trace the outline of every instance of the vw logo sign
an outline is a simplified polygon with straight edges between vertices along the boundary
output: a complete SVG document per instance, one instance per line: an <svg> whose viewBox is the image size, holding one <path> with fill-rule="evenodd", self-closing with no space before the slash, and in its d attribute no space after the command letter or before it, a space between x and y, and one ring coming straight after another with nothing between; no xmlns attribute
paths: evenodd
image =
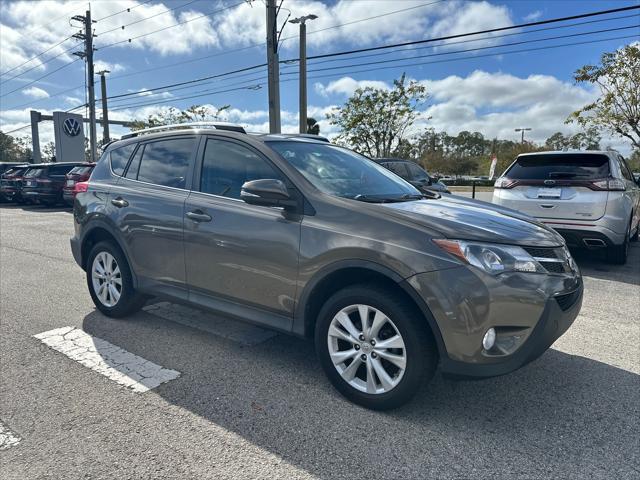
<svg viewBox="0 0 640 480"><path fill-rule="evenodd" d="M64 132L67 136L74 137L80 133L81 129L80 123L74 118L67 118L63 124L63 128Z"/></svg>

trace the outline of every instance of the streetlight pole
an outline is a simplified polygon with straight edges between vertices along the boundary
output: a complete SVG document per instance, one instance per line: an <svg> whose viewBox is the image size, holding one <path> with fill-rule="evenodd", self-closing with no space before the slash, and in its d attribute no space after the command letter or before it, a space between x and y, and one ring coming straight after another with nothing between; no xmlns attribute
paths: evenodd
<svg viewBox="0 0 640 480"><path fill-rule="evenodd" d="M533 129L529 128L524 128L518 128L514 129L516 133L517 132L521 132L521 143L524 144L524 139L525 131L530 131Z"/></svg>
<svg viewBox="0 0 640 480"><path fill-rule="evenodd" d="M267 0L266 6L267 12L267 23L266 27L267 35L267 53L268 75L268 94L270 133L280 133L281 129L280 100L279 77L279 60L278 47L277 16L278 10L276 6L276 0Z"/></svg>
<svg viewBox="0 0 640 480"><path fill-rule="evenodd" d="M290 20L289 23L298 24L300 25L299 44L300 42L299 65L299 132L302 134L307 133L307 79L306 56L306 20L313 20L319 18L315 15L311 14Z"/></svg>
<svg viewBox="0 0 640 480"><path fill-rule="evenodd" d="M108 70L103 70L98 73L101 79L101 87L102 109L102 115L103 137L103 145L106 145L110 141L110 137L108 115L107 95L105 74L111 72Z"/></svg>

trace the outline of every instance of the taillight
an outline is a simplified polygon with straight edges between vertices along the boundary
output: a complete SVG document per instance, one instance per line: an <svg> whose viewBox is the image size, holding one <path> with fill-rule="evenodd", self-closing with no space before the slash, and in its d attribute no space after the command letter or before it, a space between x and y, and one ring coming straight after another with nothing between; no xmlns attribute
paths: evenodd
<svg viewBox="0 0 640 480"><path fill-rule="evenodd" d="M593 190L616 191L625 191L626 187L624 182L618 179L605 179L601 180L596 180L589 183L589 187Z"/></svg>
<svg viewBox="0 0 640 480"><path fill-rule="evenodd" d="M89 182L77 182L74 186L73 192L76 194L79 193L87 192L88 190Z"/></svg>
<svg viewBox="0 0 640 480"><path fill-rule="evenodd" d="M496 181L494 185L494 188L499 188L506 189L513 188L518 182L515 180L510 179L505 177L499 177Z"/></svg>

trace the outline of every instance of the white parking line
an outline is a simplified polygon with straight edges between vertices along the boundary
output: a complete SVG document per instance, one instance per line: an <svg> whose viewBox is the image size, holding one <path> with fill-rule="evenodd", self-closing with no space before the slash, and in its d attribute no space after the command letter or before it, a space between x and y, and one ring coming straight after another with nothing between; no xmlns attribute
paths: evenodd
<svg viewBox="0 0 640 480"><path fill-rule="evenodd" d="M5 450L12 447L17 445L20 443L21 439L12 432L0 421L0 450Z"/></svg>
<svg viewBox="0 0 640 480"><path fill-rule="evenodd" d="M163 367L127 351L104 340L90 335L80 329L72 327L64 327L33 335L45 344L75 361L138 393L145 392L180 376L180 372Z"/></svg>

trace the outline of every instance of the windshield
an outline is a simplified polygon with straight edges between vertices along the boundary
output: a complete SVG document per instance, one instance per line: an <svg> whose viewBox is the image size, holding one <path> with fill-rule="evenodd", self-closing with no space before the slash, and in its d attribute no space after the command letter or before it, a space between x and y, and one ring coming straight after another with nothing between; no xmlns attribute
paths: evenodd
<svg viewBox="0 0 640 480"><path fill-rule="evenodd" d="M608 177L610 173L608 156L599 154L565 153L561 154L539 154L520 156L506 174L507 178L520 180L573 179L596 179Z"/></svg>
<svg viewBox="0 0 640 480"><path fill-rule="evenodd" d="M408 183L371 160L348 149L329 144L307 143L292 141L273 141L268 144L294 167L310 182L322 192L335 196L374 202L399 201L422 198L420 192Z"/></svg>

